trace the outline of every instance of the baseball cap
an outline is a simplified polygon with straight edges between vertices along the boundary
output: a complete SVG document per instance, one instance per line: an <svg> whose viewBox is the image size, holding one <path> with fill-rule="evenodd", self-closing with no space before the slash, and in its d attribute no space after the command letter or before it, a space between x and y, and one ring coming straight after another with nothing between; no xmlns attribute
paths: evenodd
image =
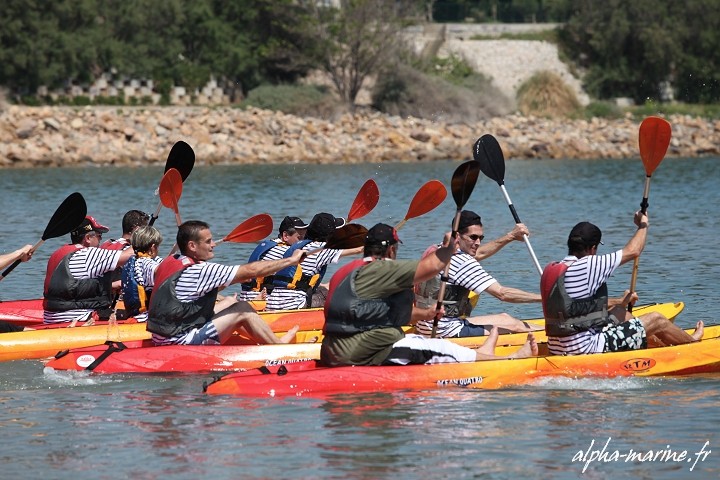
<svg viewBox="0 0 720 480"><path fill-rule="evenodd" d="M388 246L398 243L403 243L399 238L396 229L384 223L378 223L369 230L366 236L366 245L375 245Z"/></svg>
<svg viewBox="0 0 720 480"><path fill-rule="evenodd" d="M279 234L280 234L291 229L307 229L309 225L304 222L303 220L298 217L292 216L286 216L280 224L279 230Z"/></svg>
<svg viewBox="0 0 720 480"><path fill-rule="evenodd" d="M604 244L601 241L601 230L595 225L589 222L580 222L574 226L569 235L568 240L568 247L573 249L573 245L577 245L579 244L587 247L599 244Z"/></svg>
<svg viewBox="0 0 720 480"><path fill-rule="evenodd" d="M109 232L109 228L101 224L94 219L94 217L87 215L83 220L77 228L70 233L75 236L80 236L93 231L101 233L105 233Z"/></svg>
<svg viewBox="0 0 720 480"><path fill-rule="evenodd" d="M335 229L343 227L346 222L344 218L340 217L335 217L328 213L321 212L314 216L307 228L306 239L321 241L325 241L328 237Z"/></svg>

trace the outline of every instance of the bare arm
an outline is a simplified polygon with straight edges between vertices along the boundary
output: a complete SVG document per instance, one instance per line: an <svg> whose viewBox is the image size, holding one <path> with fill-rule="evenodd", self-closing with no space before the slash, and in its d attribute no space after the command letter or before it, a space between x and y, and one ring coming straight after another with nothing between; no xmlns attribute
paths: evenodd
<svg viewBox="0 0 720 480"><path fill-rule="evenodd" d="M640 211L635 213L634 222L638 229L622 250L622 254L621 265L626 263L640 256L644 248L646 241L649 222L648 216Z"/></svg>
<svg viewBox="0 0 720 480"><path fill-rule="evenodd" d="M12 252L6 254L0 255L0 269L3 269L19 259L23 261L28 261L32 256L32 245L25 245L25 246Z"/></svg>
<svg viewBox="0 0 720 480"><path fill-rule="evenodd" d="M446 234L442 247L438 248L433 254L427 256L421 260L415 273L414 279L414 283L422 282L431 279L445 267L451 261L453 253L458 249L458 242L457 238L451 238L449 234Z"/></svg>
<svg viewBox="0 0 720 480"><path fill-rule="evenodd" d="M232 284L243 282L254 278L267 276L285 268L290 266L299 264L306 256L307 252L300 250L295 250L291 257L266 261L262 260L246 264L239 267L231 283Z"/></svg>
<svg viewBox="0 0 720 480"><path fill-rule="evenodd" d="M364 246L360 246L362 247L358 247L350 249L345 249L341 250L340 255L340 257L362 254L364 250Z"/></svg>
<svg viewBox="0 0 720 480"><path fill-rule="evenodd" d="M418 321L427 320L431 320L435 317L436 311L434 306L431 308L424 308L414 307L412 312L411 319L408 325L412 326L416 325Z"/></svg>
<svg viewBox="0 0 720 480"><path fill-rule="evenodd" d="M541 295L524 291L516 288L502 286L498 281L484 291L489 293L500 301L511 303L530 303L541 302Z"/></svg>
<svg viewBox="0 0 720 480"><path fill-rule="evenodd" d="M520 223L521 224L516 224L512 231L479 247L474 257L479 261L492 256L505 246L513 241L524 241L523 235L529 235L529 231L524 224Z"/></svg>

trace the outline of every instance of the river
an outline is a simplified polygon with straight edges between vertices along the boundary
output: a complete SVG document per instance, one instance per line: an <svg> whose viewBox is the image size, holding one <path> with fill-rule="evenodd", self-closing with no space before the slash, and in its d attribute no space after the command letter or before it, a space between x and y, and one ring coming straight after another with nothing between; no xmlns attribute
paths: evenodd
<svg viewBox="0 0 720 480"><path fill-rule="evenodd" d="M0 362L0 425L5 439L0 447L3 478L77 479L82 478L192 479L281 478L610 478L719 478L720 377L545 380L532 386L496 391L439 390L380 394L350 394L324 398L255 399L206 396L201 385L210 376L101 376L44 371L40 361ZM345 216L360 186L370 177L377 181L381 193L379 205L359 222L369 226L379 221L394 224L404 217L414 192L427 180L438 179L448 186L457 162L413 164L246 166L196 166L184 185L180 203L181 218L206 220L218 239L251 215L267 211L278 223L286 213L308 220L319 211ZM719 301L720 261L712 256L719 232L716 207L720 202L719 158L665 159L652 176L649 241L639 263L638 289L641 302L686 302L677 324L688 328L698 320L717 323L711 306ZM542 266L565 255L569 229L582 219L594 222L604 231L601 252L621 248L634 231L632 216L642 197L645 173L639 158L622 160L558 160L508 161L504 182L518 213L531 230L531 244ZM83 193L90 213L112 230L105 238L119 235L122 215L131 208L153 212L159 199L153 194L163 172L155 167L2 170L0 204L5 226L0 234L3 252L39 240L52 212L71 191ZM456 207L450 195L438 209L408 222L401 231L400 258L416 258L448 228ZM537 292L539 278L524 244L516 241L482 264L503 284ZM48 239L29 263L22 264L0 284L0 299L39 298L48 256L67 239ZM513 219L497 184L481 174L467 207L483 215L486 238L498 237L513 228ZM510 305L483 295L475 313L504 311L523 318L541 317L539 305ZM253 246L225 243L216 248L216 262L244 263ZM662 450L687 453L684 461L626 461L618 455ZM175 217L165 209L156 224L166 236L163 253L173 244ZM627 264L610 281L611 294L618 295L629 285L631 266ZM586 463L588 450L600 451L605 446L605 461Z"/></svg>

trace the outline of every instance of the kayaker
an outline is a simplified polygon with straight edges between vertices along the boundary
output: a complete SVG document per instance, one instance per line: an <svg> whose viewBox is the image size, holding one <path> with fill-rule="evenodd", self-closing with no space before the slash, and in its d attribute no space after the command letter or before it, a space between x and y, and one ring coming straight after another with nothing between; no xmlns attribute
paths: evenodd
<svg viewBox="0 0 720 480"><path fill-rule="evenodd" d="M494 356L494 350L499 330L494 327L483 347L469 348L452 343L448 340L404 333L401 327L434 317L435 309L420 309L413 306L413 285L431 278L444 269L459 246L457 237L446 236L442 246L420 260L395 260L400 242L394 227L380 223L371 228L366 235L363 259L356 260L338 270L330 281L330 289L325 311L324 337L321 348L321 361L327 366L446 363L505 358L522 358L537 354L537 344L531 332L526 342L518 351L508 357Z"/></svg>
<svg viewBox="0 0 720 480"><path fill-rule="evenodd" d="M51 255L48 261L44 286L44 323L49 324L68 322L73 326L78 322L92 322L99 319L108 319L111 313L112 293L112 273L117 267L122 267L133 254L132 249L120 250L111 250L98 248L103 234L108 232L109 228L99 223L91 216L86 216L80 226L70 233L71 243L60 248Z"/></svg>
<svg viewBox="0 0 720 480"><path fill-rule="evenodd" d="M506 313L493 314L470 317L473 307L470 298L471 291L478 295L486 292L503 302L516 303L526 303L541 302L540 293L531 293L515 288L503 286L480 265L479 261L495 254L506 245L514 241L523 241L523 235L530 235L525 224L518 224L507 234L481 246L484 237L481 217L473 211L465 210L461 212L458 230L458 251L452 256L443 302L445 315L438 321L436 335L442 338L479 336L488 335L493 327L499 327L501 333L538 331L543 327L523 322ZM439 274L429 280L416 286L416 304L422 308L435 307L441 283L441 275ZM433 327L433 319L419 321L416 326L417 332L430 337Z"/></svg>
<svg viewBox="0 0 720 480"><path fill-rule="evenodd" d="M25 262L32 258L32 245L26 245L10 253L0 255L0 270L2 270L9 266L17 260ZM31 328L27 328L4 321L0 321L0 333L6 333L27 330L32 330Z"/></svg>
<svg viewBox="0 0 720 480"><path fill-rule="evenodd" d="M342 256L361 254L362 247L354 249L325 249L314 255L306 257L298 267L291 267L275 273L273 282L274 288L267 298L266 310L274 310L297 309L312 307L320 307L324 305L327 290L321 283L325 272L329 264L338 262ZM284 255L289 256L296 250L310 251L323 248L328 237L336 228L340 228L345 225L345 219L323 212L315 215L308 226L304 239L295 243L287 249Z"/></svg>
<svg viewBox="0 0 720 480"><path fill-rule="evenodd" d="M122 268L122 283L124 304L126 317L133 317L139 322L147 321L147 307L154 285L154 272L163 259L157 253L163 239L162 234L153 226L140 226L133 230L130 241L134 254Z"/></svg>
<svg viewBox="0 0 720 480"><path fill-rule="evenodd" d="M304 222L301 218L293 216L286 216L280 224L277 238L266 240L258 244L250 256L248 262L263 260L274 260L281 259L289 247L300 241L304 240L305 234L309 225ZM266 298L267 294L272 293L274 276L270 275L265 277L257 278L241 284L241 291L238 296L241 300L254 300L260 298Z"/></svg>
<svg viewBox="0 0 720 480"><path fill-rule="evenodd" d="M193 345L222 343L229 339L234 331L241 329L257 342L265 344L278 343L289 343L294 337L300 326L295 326L279 339L248 303L229 296L216 303L219 289L253 278L268 275L292 265L297 265L306 254L298 250L291 256L279 260L255 262L243 265L228 266L209 262L214 256L215 245L209 225L201 221L186 221L177 229L177 247L180 253L167 256L155 271L154 286L148 310L147 330L151 332L155 345L180 344Z"/></svg>
<svg viewBox="0 0 720 480"><path fill-rule="evenodd" d="M541 289L549 349L552 354L584 354L642 349L647 347L651 338L650 346L664 346L684 344L702 339L704 325L702 321L697 322L695 332L691 335L673 324L663 315L657 312L649 313L636 318L627 311L627 304L637 301L637 294L626 291L624 298L609 302L606 281L619 267L639 257L645 246L649 222L647 214L637 211L634 216L634 223L637 227L636 232L622 249L603 255L598 254L602 233L597 226L588 222L580 222L571 229L567 242L569 254L562 261L549 264L544 270L541 281Z"/></svg>

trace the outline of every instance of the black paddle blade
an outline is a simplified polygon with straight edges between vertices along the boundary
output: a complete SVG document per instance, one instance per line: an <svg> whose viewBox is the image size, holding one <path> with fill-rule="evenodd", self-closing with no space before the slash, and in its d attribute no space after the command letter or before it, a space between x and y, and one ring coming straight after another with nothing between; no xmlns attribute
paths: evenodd
<svg viewBox="0 0 720 480"><path fill-rule="evenodd" d="M42 236L42 240L44 241L50 238L55 238L69 233L81 224L87 213L87 207L83 196L79 192L74 192L67 197L56 210L50 220Z"/></svg>
<svg viewBox="0 0 720 480"><path fill-rule="evenodd" d="M453 174L451 182L451 191L458 210L461 210L469 198L473 190L477 180L480 169L478 163L474 161L469 161L460 165Z"/></svg>
<svg viewBox="0 0 720 480"><path fill-rule="evenodd" d="M168 156L165 167L164 172L167 172L170 168L174 168L180 172L183 181L188 177L192 170L195 162L195 155L191 146L183 141L178 141L173 146Z"/></svg>
<svg viewBox="0 0 720 480"><path fill-rule="evenodd" d="M342 227L335 230L329 237L324 247L322 248L333 249L349 249L364 246L366 237L368 230L363 226L359 224L347 224Z"/></svg>
<svg viewBox="0 0 720 480"><path fill-rule="evenodd" d="M501 148L494 136L487 134L479 138L474 145L473 152L474 159L479 163L480 169L485 175L495 181L500 185L504 184L505 165L504 156Z"/></svg>

